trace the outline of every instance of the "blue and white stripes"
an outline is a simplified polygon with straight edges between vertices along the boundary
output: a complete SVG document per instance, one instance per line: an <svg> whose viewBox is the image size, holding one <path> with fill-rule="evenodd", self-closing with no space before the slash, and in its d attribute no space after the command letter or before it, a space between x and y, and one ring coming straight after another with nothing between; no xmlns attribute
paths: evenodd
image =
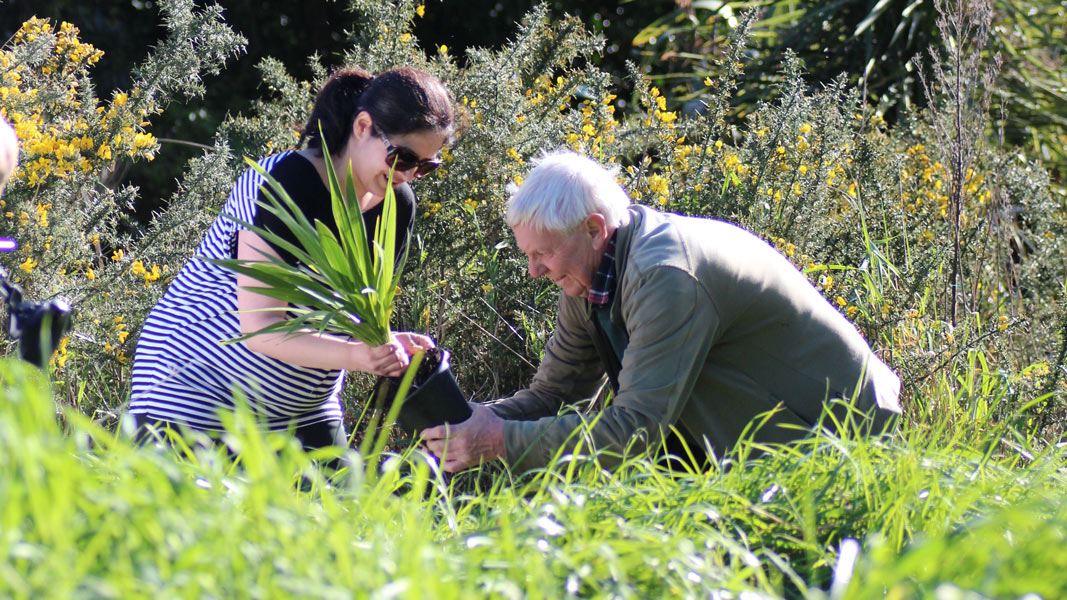
<svg viewBox="0 0 1067 600"><path fill-rule="evenodd" d="M298 367L249 350L244 343L221 345L225 341L241 335L236 304L236 277L232 272L194 257L188 261L146 320L136 348L129 411L155 420L184 423L196 429L221 430L220 411L233 410L235 393L243 397L271 430L343 418L339 399L344 371ZM250 168L239 177L222 211L250 224L256 211L256 200L263 177ZM196 256L219 259L235 257L237 233L244 228L222 216L218 217L197 249ZM277 162L290 153L264 158L258 163L269 173Z"/></svg>

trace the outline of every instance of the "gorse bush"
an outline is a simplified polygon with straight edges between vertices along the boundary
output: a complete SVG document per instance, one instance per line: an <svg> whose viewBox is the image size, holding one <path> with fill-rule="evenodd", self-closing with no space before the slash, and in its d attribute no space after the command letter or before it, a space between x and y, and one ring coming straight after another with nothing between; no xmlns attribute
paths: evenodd
<svg viewBox="0 0 1067 600"><path fill-rule="evenodd" d="M196 10L190 0L161 2L167 34L133 74L129 90L111 92L108 99L99 99L88 75L93 65L104 58L102 52L79 40L76 26L37 18L27 21L0 53L3 68L0 111L14 126L21 143L20 164L3 196L2 234L19 241L19 251L3 258L5 267L30 298L66 296L77 310L75 331L61 342L53 360L60 398L69 403L83 403L85 412L114 411L124 400L133 345L140 323L189 254L217 207L216 199L233 176L225 162L214 157L192 163L175 203L147 232L134 229L131 219L139 190L117 183L128 161L152 161L159 145L150 132L150 121L170 100L199 94L201 75L218 72L227 56L239 51L243 40L223 23L218 7Z"/></svg>
<svg viewBox="0 0 1067 600"><path fill-rule="evenodd" d="M397 328L427 331L450 349L463 387L479 400L506 394L527 382L553 324L557 291L547 282L530 280L503 218L508 184L520 182L531 158L548 149L573 148L614 167L633 200L670 211L721 218L741 224L780 247L903 375L912 410L924 411L924 390L931 385L959 386L957 374L979 360L1004 389L1001 416L1025 405L1054 438L1063 395L1064 262L1065 209L1050 196L1045 173L1009 149L983 147L961 177L959 227L950 200L950 159L925 112L889 128L841 78L817 90L804 85L804 64L786 52L771 103L759 103L741 122L730 120L731 99L743 74L751 17L741 18L705 87L706 101L698 111L671 110L675 102L632 70L633 97L620 99L612 90L612 75L595 67L601 41L574 19L554 19L544 8L531 11L504 48L471 51L461 66L444 45L421 43L411 31L426 7L411 1L391 3L354 1L353 45L343 62L375 70L412 64L443 79L466 114L468 128L453 146L442 151L445 166L417 183L419 220L397 310ZM293 147L321 81L297 81L271 59L261 65L266 93L248 111L223 123L214 150L191 162L177 195L143 232L126 221L138 191L109 185L121 160L148 160L156 150L145 121L175 94L195 93L196 73L173 68L177 59L210 73L241 45L213 7L197 12L181 1L163 4L170 36L139 70L133 87L100 105L86 77L100 53L77 42L74 27L32 20L3 50L7 64L4 111L24 137L22 164L5 200L6 223L23 248L6 262L32 296L68 295L80 311L74 331L55 359L63 397L113 415L125 399L131 348L146 311L182 264L221 205L242 156L256 157ZM959 319L950 315L951 251L957 229L960 237ZM357 376L351 389L358 403L368 384Z"/></svg>

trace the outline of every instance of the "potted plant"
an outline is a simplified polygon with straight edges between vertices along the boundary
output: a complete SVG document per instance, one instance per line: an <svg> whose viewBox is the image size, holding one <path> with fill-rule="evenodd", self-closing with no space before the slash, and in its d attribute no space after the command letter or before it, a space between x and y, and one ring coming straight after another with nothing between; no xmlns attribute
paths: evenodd
<svg viewBox="0 0 1067 600"><path fill-rule="evenodd" d="M215 264L257 280L262 285L252 288L255 292L289 303L289 318L229 341L235 343L266 332L294 334L311 330L346 335L375 346L391 341L390 325L399 279L408 253L394 257L396 240L396 203L391 169L381 214L372 238L368 238L355 190L351 164L343 189L330 159L325 162L336 232L319 220L311 223L281 185L257 163L246 158L246 162L265 178L264 199L257 202L261 210L271 211L292 233L298 242L294 244L275 233L228 215L233 220L272 244L289 252L302 264L292 265L273 255L260 260L211 260ZM448 350L434 348L424 357L416 354L404 378L382 378L375 392L386 394L385 405L391 408L387 423L394 417L408 433L444 423L459 423L471 415L470 409L451 372ZM324 157L330 154L324 144Z"/></svg>

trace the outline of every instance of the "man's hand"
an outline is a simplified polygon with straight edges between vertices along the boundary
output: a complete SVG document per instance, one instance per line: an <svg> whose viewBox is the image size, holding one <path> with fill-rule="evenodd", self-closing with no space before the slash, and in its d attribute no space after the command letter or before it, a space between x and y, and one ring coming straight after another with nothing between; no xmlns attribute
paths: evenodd
<svg viewBox="0 0 1067 600"><path fill-rule="evenodd" d="M470 403L473 413L471 417L462 423L454 425L445 424L423 430L420 434L430 451L442 460L441 467L447 472L456 472L481 463L503 457L505 452L504 443L504 420L487 407L476 403Z"/></svg>

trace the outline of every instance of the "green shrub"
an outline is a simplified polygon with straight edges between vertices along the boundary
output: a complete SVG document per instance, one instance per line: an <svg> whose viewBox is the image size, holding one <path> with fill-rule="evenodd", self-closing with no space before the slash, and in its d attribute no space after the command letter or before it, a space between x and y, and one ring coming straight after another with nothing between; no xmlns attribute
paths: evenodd
<svg viewBox="0 0 1067 600"><path fill-rule="evenodd" d="M397 305L396 328L426 331L452 350L461 385L478 400L498 397L526 384L553 327L557 291L547 282L530 280L503 218L508 184L520 182L531 158L546 150L570 147L618 168L620 181L636 201L672 211L715 217L743 224L780 248L864 334L905 380L905 405L916 418L943 410L970 412L976 360L988 368L982 384L1001 390L997 406L983 408L1056 440L1065 409L1064 351L1067 347L1063 248L1067 209L1050 195L1047 174L1009 148L982 148L961 185L959 319L949 314L951 252L956 227L949 201L948 149L937 141L929 114L918 113L889 128L842 79L816 90L804 85L804 66L789 53L783 57L773 103L757 104L741 122L730 121L731 98L744 71L749 19L741 19L706 85L704 108L682 114L634 69L628 74L635 95L627 101L612 94L612 75L594 66L602 41L573 19L553 19L543 7L530 12L506 47L471 51L459 65L446 48L414 38L417 3L354 1L353 44L343 61L373 70L412 64L445 80L468 117L469 129L443 155L445 166L415 185L420 202L416 239ZM214 149L190 163L179 192L145 231L130 230L127 218L138 191L107 187L118 155L146 161L155 149L144 122L175 94L195 92L196 72L216 70L239 43L212 7L196 13L187 2L163 3L170 34L137 73L133 87L99 107L86 75L99 54L77 42L75 29L33 20L3 50L6 63L3 109L24 138L22 163L4 201L6 230L24 244L19 254L4 259L31 296L69 295L79 311L74 332L55 358L60 397L91 414L115 415L126 398L130 355L141 322L167 281L185 262L221 205L243 156L256 157L293 147L325 72L316 67L317 81L297 81L270 59L261 65L266 93L247 114L234 115L221 126ZM929 397L943 386L953 391L954 406L931 406ZM351 403L362 401L369 379L356 377L348 391ZM194 38L210 45L194 59L189 56ZM179 58L197 67L187 72L174 67Z"/></svg>
<svg viewBox="0 0 1067 600"><path fill-rule="evenodd" d="M74 332L61 342L53 361L60 401L78 405L89 414L112 415L126 401L133 344L144 317L203 235L236 171L225 147L191 163L176 197L146 232L137 230L131 221L139 190L117 184L129 161L152 161L159 145L150 132L150 120L175 98L192 97L201 92L201 76L218 72L227 56L239 51L244 41L224 24L218 6L195 9L192 0L166 0L160 4L167 33L152 53L133 71L130 89L109 92L110 100L99 100L88 75L93 65L103 58L103 53L80 41L75 25L34 18L25 23L1 51L0 112L14 125L21 143L20 163L0 203L0 232L19 241L20 251L1 260L29 298L67 297L76 309Z"/></svg>

